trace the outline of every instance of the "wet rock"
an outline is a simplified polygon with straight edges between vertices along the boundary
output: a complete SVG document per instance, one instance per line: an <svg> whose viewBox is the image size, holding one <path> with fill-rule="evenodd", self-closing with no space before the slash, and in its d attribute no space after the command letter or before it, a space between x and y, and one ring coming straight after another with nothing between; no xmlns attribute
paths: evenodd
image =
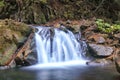
<svg viewBox="0 0 120 80"><path fill-rule="evenodd" d="M31 65L36 63L37 62L36 58L37 60L36 56L36 54L35 50L36 52L35 46L35 42L33 36L34 38L34 34L32 33L31 33L22 47L19 49L15 58L16 64L18 66L26 66ZM35 57L34 58L34 56L35 56Z"/></svg>
<svg viewBox="0 0 120 80"><path fill-rule="evenodd" d="M25 60L30 64L28 65L31 65L36 64L38 60L37 61L37 57L36 53L32 52L34 53L31 53L27 56Z"/></svg>
<svg viewBox="0 0 120 80"><path fill-rule="evenodd" d="M93 65L97 66L110 64L113 62L105 59L96 59L88 62L85 63L88 65L92 65L93 67Z"/></svg>
<svg viewBox="0 0 120 80"><path fill-rule="evenodd" d="M28 64L31 65L36 64L38 60L37 57L37 52L35 46L36 46L35 42L35 38L33 36L30 43L29 41L29 49L28 50L30 51L28 55L24 58L26 62L30 63ZM32 49L32 50L31 51L31 49Z"/></svg>
<svg viewBox="0 0 120 80"><path fill-rule="evenodd" d="M0 66L0 70L10 69L9 68L8 66Z"/></svg>
<svg viewBox="0 0 120 80"><path fill-rule="evenodd" d="M107 56L111 55L113 51L113 47L106 46L102 45L93 44L89 44L90 47L95 51L98 56Z"/></svg>
<svg viewBox="0 0 120 80"><path fill-rule="evenodd" d="M0 66L0 70L5 70L6 69L13 68L17 65L16 64L14 60L12 61L11 62L9 65L4 66Z"/></svg>

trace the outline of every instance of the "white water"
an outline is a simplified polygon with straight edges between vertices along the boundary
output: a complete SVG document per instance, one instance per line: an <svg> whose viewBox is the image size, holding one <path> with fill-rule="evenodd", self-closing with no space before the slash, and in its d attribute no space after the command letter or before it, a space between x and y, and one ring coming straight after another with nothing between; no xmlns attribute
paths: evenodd
<svg viewBox="0 0 120 80"><path fill-rule="evenodd" d="M85 56L86 52L87 46L85 42L80 40L81 36L81 34L77 34L75 35L70 31L64 28L60 28L44 27L40 26L35 28L39 29L38 30L35 34L35 39L36 47L38 62L37 64L30 66L22 68L24 69L35 70L46 68L44 69L49 68L47 69L52 68L63 68L67 67L68 69L68 66L85 66L86 62L86 60L84 60L83 56Z"/></svg>
<svg viewBox="0 0 120 80"><path fill-rule="evenodd" d="M83 47L80 42L81 41L77 40L72 32L64 28L62 29L55 28L45 27L37 27L38 31L35 34L36 47L38 59L38 64L44 64L48 63L46 64L50 63L48 64L55 63L60 63L61 65L61 62L76 61L74 60L78 61L81 61L83 63L84 61L81 55L82 54L84 54L83 48L81 47Z"/></svg>

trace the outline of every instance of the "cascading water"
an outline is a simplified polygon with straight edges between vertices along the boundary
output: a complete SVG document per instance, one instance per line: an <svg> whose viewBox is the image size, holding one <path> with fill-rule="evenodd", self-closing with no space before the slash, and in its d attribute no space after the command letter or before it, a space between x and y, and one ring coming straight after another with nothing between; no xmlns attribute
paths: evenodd
<svg viewBox="0 0 120 80"><path fill-rule="evenodd" d="M85 53L85 49L87 46L84 41L80 41L80 36L82 35L78 34L76 38L75 35L70 31L64 28L60 28L44 27L36 27L38 30L35 34L36 47L38 59L38 64L52 63L65 62L71 61L74 60L83 60L82 55L86 54Z"/></svg>
<svg viewBox="0 0 120 80"><path fill-rule="evenodd" d="M34 70L36 69L37 70L41 68L66 68L64 67L68 66L85 65L86 62L87 61L82 58L87 56L86 55L87 46L85 42L81 40L81 36L80 32L75 34L74 35L71 31L67 30L64 26L59 27L61 28L46 27L38 26L40 27L36 27L37 31L36 33L35 31L35 43L36 47L35 48L37 52L38 62L37 64L31 66L25 67L25 69Z"/></svg>

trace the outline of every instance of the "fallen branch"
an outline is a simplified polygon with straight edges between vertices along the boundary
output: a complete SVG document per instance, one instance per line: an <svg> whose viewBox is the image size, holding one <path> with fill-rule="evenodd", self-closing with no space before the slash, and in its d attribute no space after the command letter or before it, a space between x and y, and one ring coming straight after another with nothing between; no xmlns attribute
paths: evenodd
<svg viewBox="0 0 120 80"><path fill-rule="evenodd" d="M32 38L33 38L34 33L31 33L26 41L23 46L14 53L9 61L5 63L7 64L4 65L9 66L10 66L15 59L15 58L20 56L28 47L29 43L30 43Z"/></svg>

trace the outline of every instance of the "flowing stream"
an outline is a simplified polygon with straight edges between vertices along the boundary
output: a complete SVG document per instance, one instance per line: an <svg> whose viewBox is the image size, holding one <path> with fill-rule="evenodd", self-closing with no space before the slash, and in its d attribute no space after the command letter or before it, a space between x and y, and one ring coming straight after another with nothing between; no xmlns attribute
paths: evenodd
<svg viewBox="0 0 120 80"><path fill-rule="evenodd" d="M115 69L115 67L114 65L102 66L104 65L94 66L93 65L91 66L86 65L85 66L85 61L83 57L85 57L86 51L87 46L85 42L80 40L81 36L80 33L79 33L75 35L71 32L68 30L64 28L60 28L42 27L37 27L38 31L35 34L36 48L38 56L38 64L24 68L17 69L3 70L0 71L0 80L119 80L120 78L120 76ZM84 64L84 65L77 65L77 67L75 64ZM68 66L68 64L73 65L71 66ZM63 66L63 65L67 65L66 66ZM61 67L61 63L62 65ZM42 65L43 64L45 65Z"/></svg>
<svg viewBox="0 0 120 80"><path fill-rule="evenodd" d="M73 33L62 26L61 27L61 28L44 27L43 27L41 26L36 28L39 30L35 33L35 37L36 47L38 59L38 64L54 63L65 62L76 60L83 61L83 59L82 55L86 54L85 53L85 49L87 48L87 46L85 42L80 40L80 36L81 36L79 33L75 36Z"/></svg>

